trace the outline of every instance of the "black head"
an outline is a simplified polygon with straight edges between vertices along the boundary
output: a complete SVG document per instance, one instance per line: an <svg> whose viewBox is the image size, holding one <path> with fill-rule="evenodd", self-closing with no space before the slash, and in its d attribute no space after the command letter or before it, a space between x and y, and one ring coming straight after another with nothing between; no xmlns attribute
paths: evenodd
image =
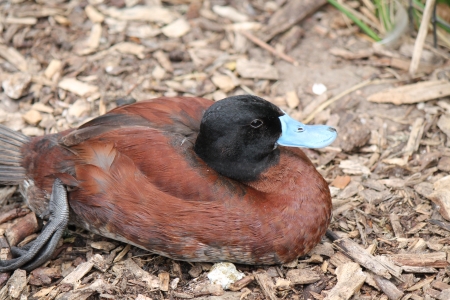
<svg viewBox="0 0 450 300"><path fill-rule="evenodd" d="M262 172L279 161L279 151L276 146L282 131L281 123L279 117L285 114L278 107L259 97L247 95L226 98L215 103L205 112L201 122L199 134L195 144L195 153L213 169L224 176L241 181L255 181Z"/></svg>

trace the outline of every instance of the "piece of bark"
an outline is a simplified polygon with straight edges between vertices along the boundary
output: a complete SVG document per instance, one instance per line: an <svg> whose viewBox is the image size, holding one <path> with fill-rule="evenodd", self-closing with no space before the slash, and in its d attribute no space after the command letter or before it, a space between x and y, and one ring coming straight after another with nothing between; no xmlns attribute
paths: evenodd
<svg viewBox="0 0 450 300"><path fill-rule="evenodd" d="M57 279L62 277L61 273L61 269L56 267L54 268L40 268L36 269L31 272L29 280L29 284L38 286L47 285L51 284L51 283L53 279Z"/></svg>
<svg viewBox="0 0 450 300"><path fill-rule="evenodd" d="M279 77L277 69L272 65L256 61L249 60L245 59L238 59L236 63L236 70L241 77L255 79L255 78L260 79L278 80Z"/></svg>
<svg viewBox="0 0 450 300"><path fill-rule="evenodd" d="M448 96L450 95L450 83L447 81L426 81L394 88L382 91L372 95L367 98L370 102L385 103L392 103L396 105L417 103L431 100Z"/></svg>
<svg viewBox="0 0 450 300"><path fill-rule="evenodd" d="M403 297L404 293L397 288L392 282L386 279L376 275L372 275L376 283L381 290L387 295L389 299L394 300L401 299L399 298Z"/></svg>
<svg viewBox="0 0 450 300"><path fill-rule="evenodd" d="M273 300L277 300L278 299L275 294L275 286L271 278L267 273L266 271L262 271L264 272L255 273L254 275L263 292L267 299Z"/></svg>
<svg viewBox="0 0 450 300"><path fill-rule="evenodd" d="M91 270L94 265L95 264L91 261L87 261L87 262L82 263L79 265L61 281L61 284L66 285L72 286L78 281L82 278Z"/></svg>
<svg viewBox="0 0 450 300"><path fill-rule="evenodd" d="M304 30L299 26L293 26L293 27L289 29L286 33L282 35L278 41L279 43L283 45L284 49L284 53L288 53L289 52L296 46L303 36L304 34Z"/></svg>
<svg viewBox="0 0 450 300"><path fill-rule="evenodd" d="M9 299L5 297L8 295L11 299L19 299L21 295L24 288L26 287L27 283L26 271L25 270L17 269L9 279L5 286L1 289L0 294L0 298L3 299Z"/></svg>
<svg viewBox="0 0 450 300"><path fill-rule="evenodd" d="M95 254L91 259L90 261L94 264L93 266L98 270L102 272L106 272L109 269L110 265L101 254Z"/></svg>
<svg viewBox="0 0 450 300"><path fill-rule="evenodd" d="M344 189L350 182L351 181L351 177L346 175L342 176L338 176L331 182L331 186L332 186L336 187L340 189Z"/></svg>
<svg viewBox="0 0 450 300"><path fill-rule="evenodd" d="M408 266L402 266L402 268L403 272L410 273L416 273L423 274L432 273L436 273L439 271L435 268L431 267L426 267Z"/></svg>
<svg viewBox="0 0 450 300"><path fill-rule="evenodd" d="M415 284L407 289L405 290L408 291L413 291L418 290L425 286L425 285L429 284L434 280L435 276L431 276L429 277L424 279Z"/></svg>
<svg viewBox="0 0 450 300"><path fill-rule="evenodd" d="M135 278L145 283L148 288L152 290L155 289L159 289L160 283L159 278L142 269L136 262L130 258L126 260L115 264L112 268L113 271L118 277L123 275L124 272L129 272L129 274L133 274L134 278Z"/></svg>
<svg viewBox="0 0 450 300"><path fill-rule="evenodd" d="M0 260L8 260L12 258L12 256L9 244L4 236L0 236Z"/></svg>
<svg viewBox="0 0 450 300"><path fill-rule="evenodd" d="M405 161L416 151L417 151L420 144L421 138L422 140L423 131L425 126L423 118L417 118L414 122L412 126L412 127L407 144L403 149Z"/></svg>
<svg viewBox="0 0 450 300"><path fill-rule="evenodd" d="M249 275L235 282L228 287L229 290L234 291L239 291L255 280L255 278L253 275Z"/></svg>
<svg viewBox="0 0 450 300"><path fill-rule="evenodd" d="M278 34L285 31L304 19L307 16L313 13L322 6L328 2L325 0L292 0L287 2L281 9L279 9L273 14L268 23L261 31L260 38L264 41L268 41Z"/></svg>
<svg viewBox="0 0 450 300"><path fill-rule="evenodd" d="M436 181L433 185L434 191L430 195L426 196L431 200L437 205L439 206L439 212L442 216L442 217L448 221L450 220L450 176L446 176Z"/></svg>
<svg viewBox="0 0 450 300"><path fill-rule="evenodd" d="M293 283L291 284L309 284L314 283L320 280L320 278L319 274L311 270L307 269L292 269L287 272L286 277L288 279Z"/></svg>
<svg viewBox="0 0 450 300"><path fill-rule="evenodd" d="M359 264L351 262L342 265L336 268L336 273L338 281L336 285L330 290L328 294L325 298L325 300L343 300L348 299L354 294L359 291L365 280L366 276L359 265Z"/></svg>
<svg viewBox="0 0 450 300"><path fill-rule="evenodd" d="M352 262L352 260L344 254L341 252L336 252L330 259L330 263L337 267L343 264L347 263Z"/></svg>
<svg viewBox="0 0 450 300"><path fill-rule="evenodd" d="M17 220L17 222L6 231L5 234L6 237L10 246L15 246L26 237L38 231L40 227L38 221L34 212L32 212Z"/></svg>
<svg viewBox="0 0 450 300"><path fill-rule="evenodd" d="M11 220L17 218L22 217L30 213L30 210L28 208L24 208L18 207L20 208L15 208L8 211L0 214L0 224Z"/></svg>
<svg viewBox="0 0 450 300"><path fill-rule="evenodd" d="M329 230L328 229L326 235L333 240L337 248L355 261L373 272L378 275L389 279L391 278L391 274L398 278L401 276L397 271L385 265L382 261L378 260L373 256L365 251L361 246L349 239L344 238L340 239L336 234Z"/></svg>
<svg viewBox="0 0 450 300"><path fill-rule="evenodd" d="M27 72L28 70L28 65L25 59L20 52L19 52L15 49L11 47L3 46L5 45L0 45L0 56L2 57L13 65L19 70L23 72Z"/></svg>
<svg viewBox="0 0 450 300"><path fill-rule="evenodd" d="M446 252L434 252L432 253L414 253L392 254L388 256L397 264L401 266L409 266L423 267L446 268L449 264L447 261L447 256Z"/></svg>
<svg viewBox="0 0 450 300"><path fill-rule="evenodd" d="M162 272L158 274L158 275L160 282L160 290L166 292L169 290L169 285L170 277L168 272Z"/></svg>
<svg viewBox="0 0 450 300"><path fill-rule="evenodd" d="M389 216L392 228L393 228L394 233L397 238L403 238L405 237L403 229L401 224L400 223L398 215L395 213L391 213Z"/></svg>

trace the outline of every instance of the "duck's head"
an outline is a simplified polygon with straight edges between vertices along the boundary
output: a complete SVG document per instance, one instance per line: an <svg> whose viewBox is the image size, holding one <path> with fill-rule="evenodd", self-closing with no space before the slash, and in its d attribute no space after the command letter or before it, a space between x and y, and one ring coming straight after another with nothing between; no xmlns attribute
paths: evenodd
<svg viewBox="0 0 450 300"><path fill-rule="evenodd" d="M332 143L338 135L334 128L323 125L306 125L291 118L275 105L259 97L248 95L243 95L226 98L213 104L204 114L201 122L200 129L194 148L197 155L202 159L213 169L224 176L241 181L248 181L257 180L260 174L271 166L278 163L280 152L277 145L293 147L318 148L324 147Z"/></svg>

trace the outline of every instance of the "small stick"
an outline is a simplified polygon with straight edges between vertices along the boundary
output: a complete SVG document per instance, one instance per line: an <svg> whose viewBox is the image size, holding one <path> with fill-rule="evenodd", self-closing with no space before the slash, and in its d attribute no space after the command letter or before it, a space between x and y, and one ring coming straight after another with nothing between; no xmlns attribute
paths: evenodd
<svg viewBox="0 0 450 300"><path fill-rule="evenodd" d="M432 12L436 0L427 0L425 6L419 30L414 46L413 54L412 59L409 70L410 75L413 76L417 71L422 53L423 47L428 30L428 25L430 21Z"/></svg>
<svg viewBox="0 0 450 300"><path fill-rule="evenodd" d="M237 31L243 35L248 39L257 45L284 60L294 65L294 66L298 66L298 62L294 59L291 57L285 54L278 51L274 48L252 34L246 31Z"/></svg>

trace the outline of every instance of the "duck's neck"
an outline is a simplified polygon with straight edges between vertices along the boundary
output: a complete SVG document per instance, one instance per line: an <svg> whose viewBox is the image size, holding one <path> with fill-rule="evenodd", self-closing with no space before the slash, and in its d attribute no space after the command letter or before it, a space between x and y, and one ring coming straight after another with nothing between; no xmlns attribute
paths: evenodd
<svg viewBox="0 0 450 300"><path fill-rule="evenodd" d="M229 138L234 135L226 135L221 138L216 138L216 135L210 134L211 135L199 133L194 148L196 154L207 163L207 165L222 175L229 178L242 182L249 182L258 180L263 173L273 166L278 165L280 154L279 150L274 147L275 143L265 143L261 145L255 145L251 143L241 145L238 148L234 140Z"/></svg>
<svg viewBox="0 0 450 300"><path fill-rule="evenodd" d="M306 195L314 198L315 194L325 194L329 199L329 190L327 182L323 178L311 162L301 150L297 148L282 148L280 157L278 163L270 167L264 172L260 174L258 180L245 183L258 191L270 194L284 194L295 195L299 193L303 194L302 197Z"/></svg>

